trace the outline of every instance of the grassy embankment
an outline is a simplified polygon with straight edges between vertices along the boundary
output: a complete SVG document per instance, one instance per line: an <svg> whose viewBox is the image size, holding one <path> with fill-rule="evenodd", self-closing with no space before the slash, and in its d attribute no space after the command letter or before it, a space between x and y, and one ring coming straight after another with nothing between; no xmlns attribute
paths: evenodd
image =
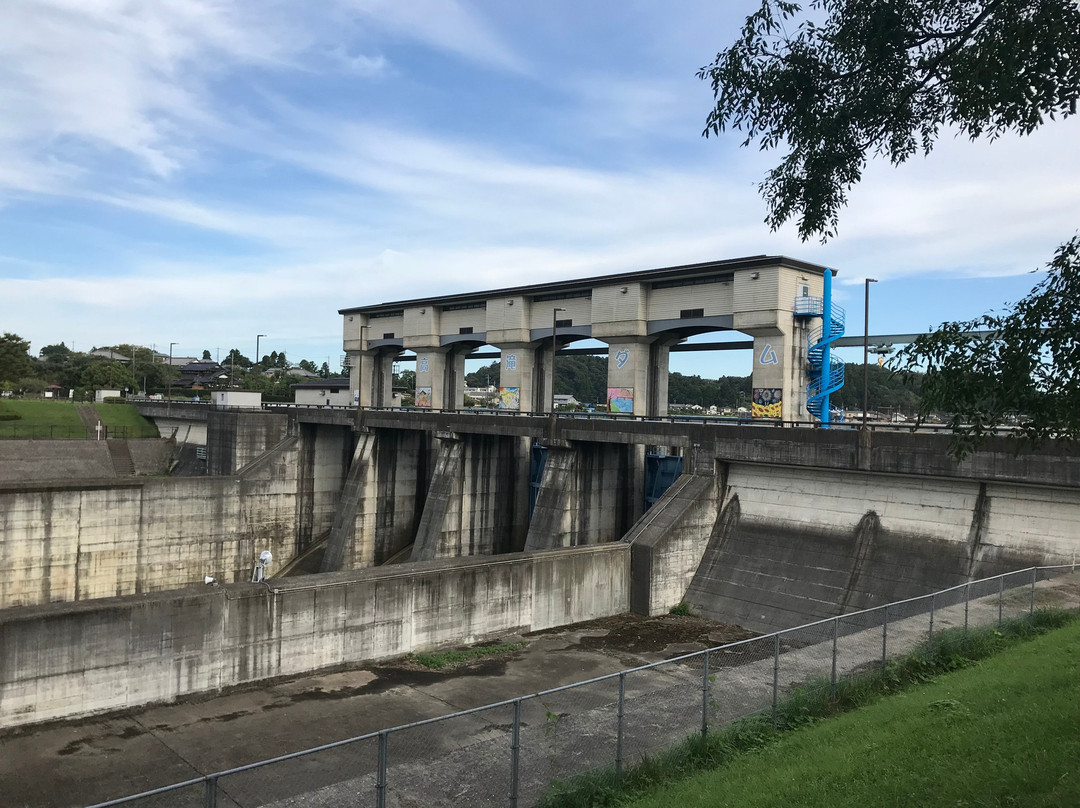
<svg viewBox="0 0 1080 808"><path fill-rule="evenodd" d="M15 414L19 418L12 420L0 420L0 438L35 438L39 439L76 437L81 438L85 436L84 426L73 403L65 401L33 400L21 399L6 399L0 403L0 415L7 413Z"/></svg>
<svg viewBox="0 0 1080 808"><path fill-rule="evenodd" d="M834 698L818 683L789 695L781 706L779 732L772 727L768 716L746 719L701 740L700 736L627 770L622 787L616 790L609 772L593 773L556 788L541 805L552 807L619 805L646 808L669 806L712 808L915 806L922 808L1024 807L1080 806L1080 622L1062 612L1038 612L994 628L942 632L931 649L922 648L890 664L888 670L841 683Z"/></svg>
<svg viewBox="0 0 1080 808"><path fill-rule="evenodd" d="M111 435L132 438L159 438L158 430L152 422L142 416L134 406L121 403L103 403L94 405L103 423L108 426Z"/></svg>
<svg viewBox="0 0 1080 808"><path fill-rule="evenodd" d="M12 420L0 419L0 438L66 439L86 437L85 428L73 403L65 401L18 399L10 399L0 402L0 417L5 413L16 414L17 418ZM93 404L102 422L115 437L144 438L155 438L159 436L153 423L142 417L133 406L121 403Z"/></svg>

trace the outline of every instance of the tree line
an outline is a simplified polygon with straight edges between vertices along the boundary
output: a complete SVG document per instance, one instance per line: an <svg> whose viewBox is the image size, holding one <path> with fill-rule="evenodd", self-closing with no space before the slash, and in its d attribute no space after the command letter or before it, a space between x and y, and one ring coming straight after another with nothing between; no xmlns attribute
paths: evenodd
<svg viewBox="0 0 1080 808"><path fill-rule="evenodd" d="M130 344L107 345L105 349L124 357L125 361L72 350L63 343L45 346L36 358L29 354L30 342L9 331L0 337L0 391L23 395L40 395L53 386L75 391L75 398L88 398L95 389L115 389L138 393L162 393L181 378L181 370L148 347ZM291 372L285 353L272 351L256 363L233 347L221 363L227 378L215 384L262 392L266 400L292 401L291 384L303 379ZM317 366L312 361L302 360L297 364L300 368L325 379L332 375L328 363ZM203 350L201 361L213 362L210 350Z"/></svg>

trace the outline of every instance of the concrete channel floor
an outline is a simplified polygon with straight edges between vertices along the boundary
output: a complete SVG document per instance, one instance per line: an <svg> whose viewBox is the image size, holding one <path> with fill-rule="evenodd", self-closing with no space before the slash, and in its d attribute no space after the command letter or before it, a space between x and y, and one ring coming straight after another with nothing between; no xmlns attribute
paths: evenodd
<svg viewBox="0 0 1080 808"><path fill-rule="evenodd" d="M688 617L640 618L625 616L527 637L528 647L505 657L478 663L448 675L399 664L304 678L187 703L151 708L125 715L29 729L0 738L0 793L5 806L84 805L330 742L595 677L742 638L741 630ZM628 763L678 742L700 726L704 706L711 727L770 707L775 682L781 694L815 677L827 686L835 642L838 676L880 666L883 632L879 617L848 617L835 640L830 622L781 634L779 668L774 668L773 636L711 653L710 677L703 677L702 656L626 675L623 733L617 734L618 677L521 703L519 805L531 805L552 780L611 764L618 742ZM389 734L386 806L508 805L513 708L505 706ZM223 778L216 791L219 808L375 805L378 752L374 738ZM935 631L956 625L994 625L1000 611L1007 617L1027 612L1030 606L1080 607L1080 576L1074 574L1039 583L1034 593L1019 580L1001 595L979 586L965 609L962 590L936 600ZM890 657L927 639L929 601L891 608L886 630ZM137 802L138 808L204 806L202 784ZM701 683L710 681L704 705Z"/></svg>
<svg viewBox="0 0 1080 808"><path fill-rule="evenodd" d="M12 730L0 736L0 804L20 808L88 805L331 742L573 683L748 636L740 629L696 618L679 617L645 618L625 616L522 637L508 636L502 640L527 642L524 648L499 658L478 661L450 672L433 672L407 662L304 677L176 703L99 717ZM259 791L286 795L341 779L342 774L319 774L300 764L258 770ZM467 744L486 722L475 719L443 724L434 742L448 750ZM190 789L139 804L202 805L201 789ZM326 770L327 755L303 760ZM263 804L254 797L243 804Z"/></svg>

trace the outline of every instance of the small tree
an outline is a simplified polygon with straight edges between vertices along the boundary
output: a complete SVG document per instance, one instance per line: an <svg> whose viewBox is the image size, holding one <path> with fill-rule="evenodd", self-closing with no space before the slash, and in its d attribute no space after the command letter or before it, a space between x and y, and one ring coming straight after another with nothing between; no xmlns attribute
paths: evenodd
<svg viewBox="0 0 1080 808"><path fill-rule="evenodd" d="M33 375L33 364L28 354L30 343L14 333L6 332L0 337L0 378L19 379Z"/></svg>
<svg viewBox="0 0 1080 808"><path fill-rule="evenodd" d="M1022 436L1036 446L1050 438L1080 438L1080 235L1061 246L1047 266L1049 274L1022 300L1004 314L987 314L970 321L946 323L931 333L921 336L899 353L895 362L909 372L926 368L921 381L920 421L936 410L952 413L953 454L960 459L967 454L986 436L1005 424L1014 425ZM967 335L974 330L992 331L991 337L980 339Z"/></svg>
<svg viewBox="0 0 1080 808"><path fill-rule="evenodd" d="M774 229L796 216L801 238L834 236L847 191L860 180L869 154L881 154L897 165L920 152L929 154L943 127L953 127L972 139L1012 132L1028 135L1050 118L1075 114L1080 96L1080 5L1074 0L815 0L808 7L819 14L805 15L800 4L786 0L763 0L760 9L748 18L736 42L699 71L699 77L710 81L717 102L707 118L704 135L718 135L728 127L745 131L744 146L756 142L763 149L783 148L788 151L759 187L768 204L767 223Z"/></svg>

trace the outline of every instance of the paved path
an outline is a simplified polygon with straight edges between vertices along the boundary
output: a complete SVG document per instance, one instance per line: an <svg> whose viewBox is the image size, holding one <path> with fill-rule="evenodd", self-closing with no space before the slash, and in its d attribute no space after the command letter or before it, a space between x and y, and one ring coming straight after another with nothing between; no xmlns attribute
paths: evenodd
<svg viewBox="0 0 1080 808"><path fill-rule="evenodd" d="M94 438L97 436L96 427L100 421L100 417L93 405L84 404L76 405L76 410L86 430L89 437Z"/></svg>

